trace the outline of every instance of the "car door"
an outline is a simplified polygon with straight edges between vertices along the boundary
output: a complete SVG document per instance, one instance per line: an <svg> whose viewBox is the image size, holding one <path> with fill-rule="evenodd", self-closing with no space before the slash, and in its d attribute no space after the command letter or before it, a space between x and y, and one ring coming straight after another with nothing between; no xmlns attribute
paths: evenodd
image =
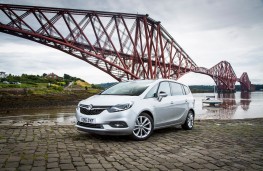
<svg viewBox="0 0 263 171"><path fill-rule="evenodd" d="M181 84L174 82L170 82L171 90L171 94L172 94L171 98L172 106L173 114L172 112L173 117L172 119L173 123L178 123L182 122L183 119L185 114L187 114L189 106L188 104L188 100L184 90Z"/></svg>
<svg viewBox="0 0 263 171"><path fill-rule="evenodd" d="M167 97L164 97L160 100L155 99L154 104L154 109L156 124L157 127L162 127L170 124L169 121L170 123L173 117L172 114L173 114L173 110L171 100L171 91L169 83L170 82L164 81L160 83L157 93L157 97L160 92L163 92L167 94Z"/></svg>

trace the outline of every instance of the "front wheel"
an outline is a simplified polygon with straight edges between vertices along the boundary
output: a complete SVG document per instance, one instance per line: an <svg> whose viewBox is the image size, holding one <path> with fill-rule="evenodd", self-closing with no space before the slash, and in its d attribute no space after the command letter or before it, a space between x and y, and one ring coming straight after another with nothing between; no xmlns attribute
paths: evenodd
<svg viewBox="0 0 263 171"><path fill-rule="evenodd" d="M153 121L152 117L148 114L146 113L142 113L137 117L135 122L135 126L133 130L132 137L133 139L141 141L142 140L147 140L145 139L149 138L153 131Z"/></svg>
<svg viewBox="0 0 263 171"><path fill-rule="evenodd" d="M189 111L186 119L184 124L182 126L183 129L187 130L191 130L193 128L194 124L194 116L193 111Z"/></svg>

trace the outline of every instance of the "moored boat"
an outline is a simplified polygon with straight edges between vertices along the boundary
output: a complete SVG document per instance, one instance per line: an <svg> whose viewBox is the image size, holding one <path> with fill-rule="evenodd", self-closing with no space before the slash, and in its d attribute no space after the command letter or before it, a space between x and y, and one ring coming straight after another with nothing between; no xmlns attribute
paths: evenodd
<svg viewBox="0 0 263 171"><path fill-rule="evenodd" d="M223 101L218 99L217 100L215 96L206 96L206 98L204 99L202 99L202 103L205 104L209 104L211 106L219 105L223 103Z"/></svg>

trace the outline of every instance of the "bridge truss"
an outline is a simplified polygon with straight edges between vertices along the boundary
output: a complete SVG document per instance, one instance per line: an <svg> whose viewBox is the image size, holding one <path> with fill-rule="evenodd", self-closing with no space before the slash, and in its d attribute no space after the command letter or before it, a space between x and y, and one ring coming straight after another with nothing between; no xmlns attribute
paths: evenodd
<svg viewBox="0 0 263 171"><path fill-rule="evenodd" d="M194 70L194 72L204 74L210 76L215 82L217 86L218 91L221 92L227 91L231 92L235 90L235 84L236 82L240 82L242 91L250 91L251 87L251 83L248 76L246 72L244 72L240 78L237 78L237 77L230 63L226 61L222 61L220 62L211 68L209 69L202 67L196 67Z"/></svg>
<svg viewBox="0 0 263 171"><path fill-rule="evenodd" d="M185 74L189 72L195 72L205 74L211 76L215 81L219 89L226 90L233 90L236 81L244 82L243 90L250 90L250 82L247 74L239 79L237 79L231 66L228 62L224 61L209 69L199 68L196 64L182 48L163 27L159 22L154 20L147 15L108 12L44 7L0 4L0 32L5 33L23 38L60 50L84 61L105 72L114 78L119 81L133 79L152 79L161 78L178 79ZM204 73L199 71L203 69Z"/></svg>

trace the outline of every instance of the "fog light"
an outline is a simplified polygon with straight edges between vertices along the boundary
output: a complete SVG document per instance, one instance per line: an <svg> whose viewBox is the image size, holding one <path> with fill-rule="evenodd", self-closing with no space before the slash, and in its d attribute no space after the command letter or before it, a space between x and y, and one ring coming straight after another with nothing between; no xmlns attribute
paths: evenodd
<svg viewBox="0 0 263 171"><path fill-rule="evenodd" d="M115 122L110 122L109 125L114 128L124 128L128 127L127 123L122 121L113 121Z"/></svg>

